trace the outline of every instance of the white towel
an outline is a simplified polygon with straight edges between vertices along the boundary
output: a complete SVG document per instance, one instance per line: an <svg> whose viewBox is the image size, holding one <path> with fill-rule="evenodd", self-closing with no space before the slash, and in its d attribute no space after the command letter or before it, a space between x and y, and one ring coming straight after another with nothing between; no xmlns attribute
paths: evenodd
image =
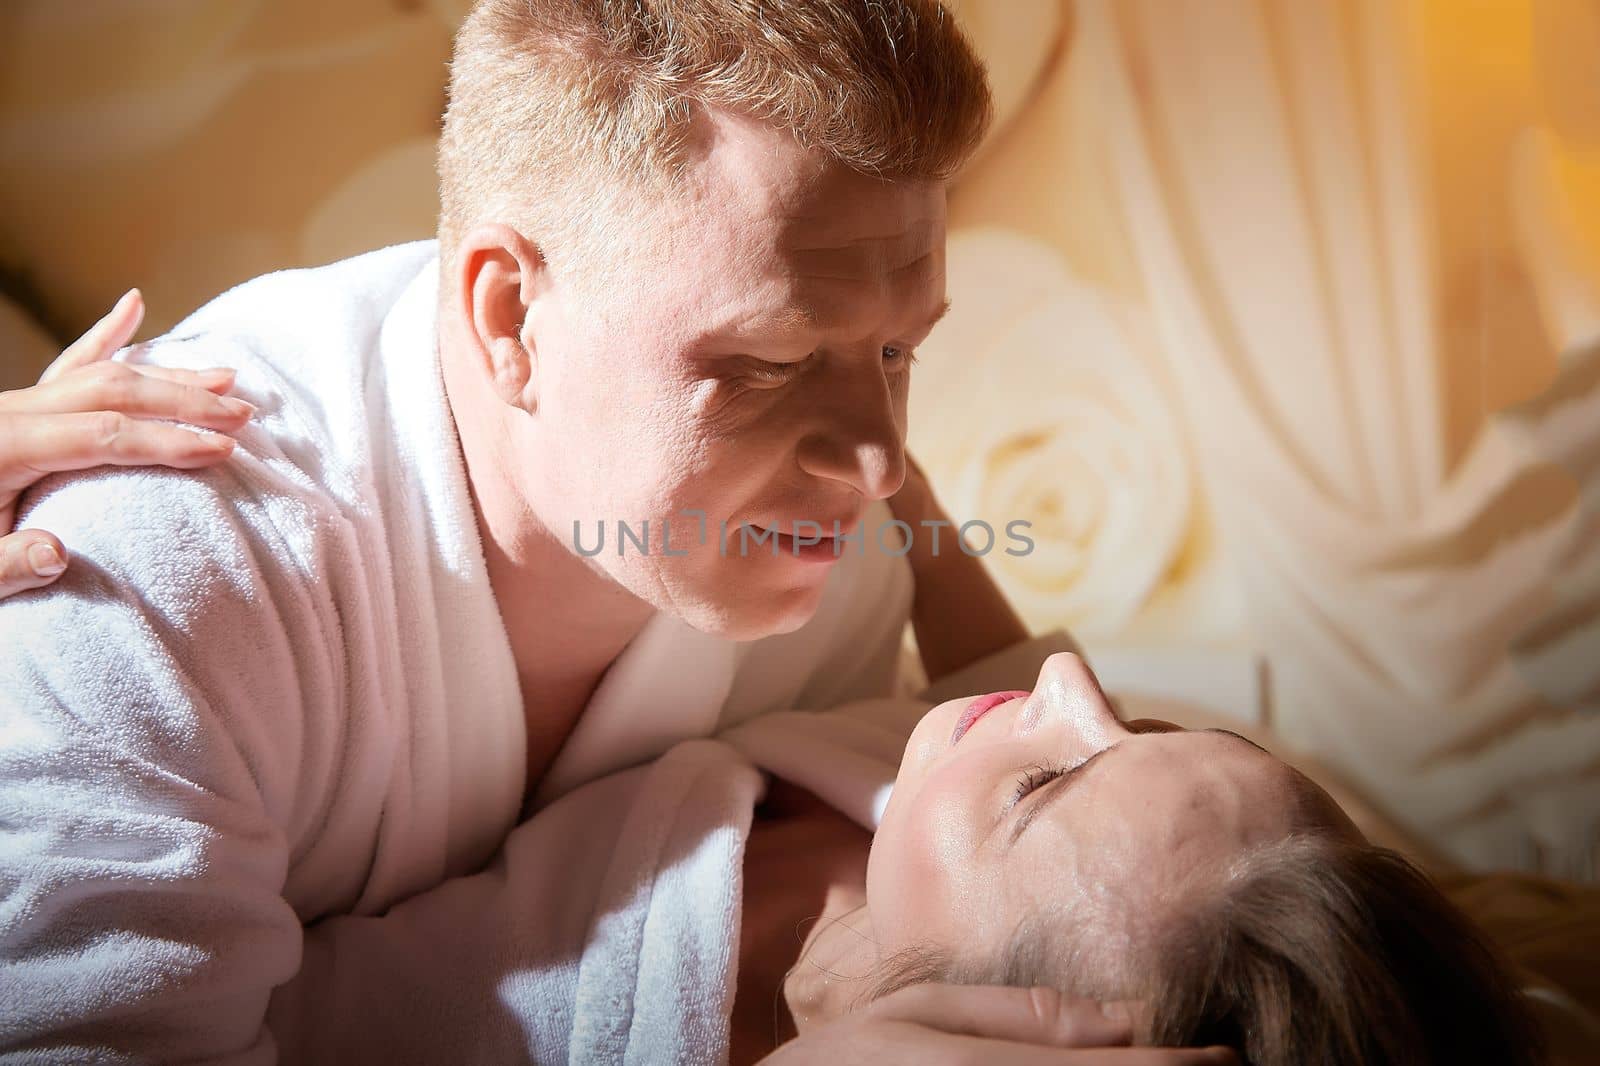
<svg viewBox="0 0 1600 1066"><path fill-rule="evenodd" d="M75 559L61 582L0 605L0 1055L45 1062L185 1060L232 1062L496 1062L548 1059L566 1043L555 999L524 989L519 975L579 966L596 896L582 879L631 826L626 803L603 792L586 817L515 826L525 789L523 705L506 637L488 583L435 345L436 246L429 240L317 268L265 276L222 295L164 337L121 356L169 365L239 367L238 392L261 407L230 461L203 473L110 469L50 479L28 498L24 518L63 536ZM585 783L767 710L827 704L890 689L911 587L905 562L870 552L836 564L815 619L794 633L740 646L706 637L659 615L614 665L538 798L549 805ZM732 844L716 836L703 860L726 868Z"/></svg>

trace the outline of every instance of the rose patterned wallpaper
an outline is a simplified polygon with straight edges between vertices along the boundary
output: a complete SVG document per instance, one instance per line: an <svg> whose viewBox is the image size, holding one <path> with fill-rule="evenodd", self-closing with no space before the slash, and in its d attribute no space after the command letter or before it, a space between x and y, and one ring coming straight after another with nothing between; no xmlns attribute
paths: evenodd
<svg viewBox="0 0 1600 1066"><path fill-rule="evenodd" d="M989 60L1001 121L951 194L950 316L920 355L911 444L958 517L1032 521L1033 553L986 557L1033 626L1075 631L1118 685L1165 691L1263 720L1343 769L1388 808L1463 861L1593 877L1600 826L1600 354L1600 0L961 0L953 6ZM72 336L134 283L147 294L149 336L223 289L265 270L325 261L433 232L433 151L452 33L468 0L13 0L0 6L0 295L0 387L31 382L54 343L21 321L23 309L60 337Z"/></svg>

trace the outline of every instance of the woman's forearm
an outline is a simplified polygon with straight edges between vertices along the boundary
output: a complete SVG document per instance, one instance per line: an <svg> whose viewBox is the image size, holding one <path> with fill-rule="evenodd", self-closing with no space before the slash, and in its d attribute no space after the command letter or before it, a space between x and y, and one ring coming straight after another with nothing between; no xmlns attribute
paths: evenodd
<svg viewBox="0 0 1600 1066"><path fill-rule="evenodd" d="M959 533L937 501L920 470L913 465L904 488L889 501L895 516L912 528L911 546L906 556L912 568L915 587L911 618L921 659L930 683L990 654L1027 639L1029 632L979 558L966 552L958 541Z"/></svg>

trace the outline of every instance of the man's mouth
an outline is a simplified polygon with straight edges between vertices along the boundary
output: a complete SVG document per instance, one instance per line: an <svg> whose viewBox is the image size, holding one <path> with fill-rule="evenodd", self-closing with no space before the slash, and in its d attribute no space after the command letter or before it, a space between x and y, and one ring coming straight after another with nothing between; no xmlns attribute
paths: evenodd
<svg viewBox="0 0 1600 1066"><path fill-rule="evenodd" d="M776 548L775 554L812 562L830 562L836 560L842 552L834 537L814 532L808 532L798 535L771 530Z"/></svg>

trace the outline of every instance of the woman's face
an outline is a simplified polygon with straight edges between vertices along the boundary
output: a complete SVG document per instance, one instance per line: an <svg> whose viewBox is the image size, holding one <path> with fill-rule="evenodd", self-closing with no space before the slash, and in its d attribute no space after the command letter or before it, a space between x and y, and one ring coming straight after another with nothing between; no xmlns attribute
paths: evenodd
<svg viewBox="0 0 1600 1066"><path fill-rule="evenodd" d="M931 709L912 734L872 849L867 876L868 905L880 953L888 955L916 943L958 947L964 952L1001 951L1022 917L1040 912L1069 916L1075 909L1100 905L1135 921L1203 884L1200 880L1243 850L1311 824L1350 834L1358 833L1327 795L1292 768L1240 736L1218 731L1189 731L1155 720L1123 723L1109 705L1092 673L1077 655L1058 654L1045 661L1034 691L952 701Z"/></svg>

